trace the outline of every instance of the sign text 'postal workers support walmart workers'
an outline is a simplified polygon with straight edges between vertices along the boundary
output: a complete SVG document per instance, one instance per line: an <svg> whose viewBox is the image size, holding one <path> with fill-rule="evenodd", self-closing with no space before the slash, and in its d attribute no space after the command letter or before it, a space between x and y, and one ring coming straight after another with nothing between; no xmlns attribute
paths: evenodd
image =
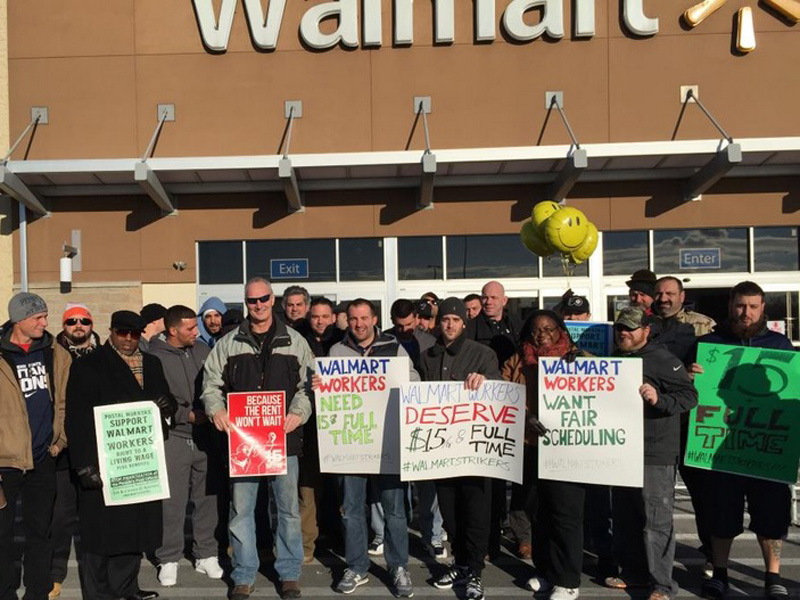
<svg viewBox="0 0 800 600"><path fill-rule="evenodd" d="M348 357L316 359L316 373L321 379L321 384L315 392L315 400L321 472L353 474L399 474L400 467L398 387L409 381L409 357Z"/></svg>
<svg viewBox="0 0 800 600"><path fill-rule="evenodd" d="M643 381L642 360L635 358L577 358L572 362L545 357L540 359L538 374L539 396L538 400L539 420L549 431L539 438L539 477L543 479L584 483L634 487L643 487L644 439L644 405L638 390Z"/></svg>
<svg viewBox="0 0 800 600"><path fill-rule="evenodd" d="M700 343L698 347L697 361L704 369L704 373L695 375L695 383L699 396L699 403L690 413L685 465L793 484L797 479L800 450L800 353L782 350Z"/></svg>
<svg viewBox="0 0 800 600"><path fill-rule="evenodd" d="M285 391L256 391L231 393L227 395L228 413L230 423L229 446L229 472L231 477L278 475L287 474L286 434L284 430L285 414Z"/></svg>
<svg viewBox="0 0 800 600"><path fill-rule="evenodd" d="M322 50L341 45L345 47L379 47L383 45L384 2L380 0L340 0L319 3L306 9L298 25L299 38L311 49ZM474 0L474 43L491 43L496 39L499 21L505 34L517 42L529 42L545 35L552 39L562 39L565 34L564 6L567 0L510 0L498 19L496 0ZM203 44L212 52L223 52L227 50L237 6L241 0L221 0L218 13L215 0L192 0ZM288 0L270 0L266 13L260 0L244 0L244 9L252 43L259 50L276 50ZM411 46L414 42L414 0L393 0L391 13L393 22L391 46ZM628 32L638 36L653 36L659 32L659 19L646 16L642 0L621 0L623 22ZM455 0L433 0L434 22L433 40L435 45L455 43ZM595 34L595 0L572 0L572 37L577 38L592 38ZM533 23L529 22L527 12L541 11L540 17ZM337 24L331 28L325 27L322 22Z"/></svg>
<svg viewBox="0 0 800 600"><path fill-rule="evenodd" d="M571 338L580 349L595 356L610 356L613 349L613 324L608 322L572 321L566 320L565 325Z"/></svg>
<svg viewBox="0 0 800 600"><path fill-rule="evenodd" d="M153 401L141 401L129 403L94 407L94 414L100 474L103 482L102 490L105 506L134 504L170 498L160 411Z"/></svg>
<svg viewBox="0 0 800 600"><path fill-rule="evenodd" d="M424 480L461 476L476 476L491 477L522 484L525 411L525 389L523 385L502 381L487 381L477 390L467 390L462 382L415 382L403 385L400 389L400 431L401 479L405 481Z"/></svg>

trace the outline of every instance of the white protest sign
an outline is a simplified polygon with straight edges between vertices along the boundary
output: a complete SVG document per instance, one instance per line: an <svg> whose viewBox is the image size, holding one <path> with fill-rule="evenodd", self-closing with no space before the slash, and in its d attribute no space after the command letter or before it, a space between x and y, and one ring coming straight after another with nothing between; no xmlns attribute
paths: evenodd
<svg viewBox="0 0 800 600"><path fill-rule="evenodd" d="M152 400L94 407L94 414L100 474L103 482L102 492L106 506L134 504L170 498L160 412Z"/></svg>
<svg viewBox="0 0 800 600"><path fill-rule="evenodd" d="M400 389L400 427L401 479L405 481L426 480L462 476L485 476L522 483L525 410L525 386L503 381L487 381L476 391L467 390L462 382L432 382L404 384Z"/></svg>
<svg viewBox="0 0 800 600"><path fill-rule="evenodd" d="M549 429L547 434L539 438L539 477L543 479L620 486L643 487L644 438L643 427L643 401L638 391L642 383L642 360L634 358L579 358L569 363L557 358L541 358L539 364L539 422Z"/></svg>
<svg viewBox="0 0 800 600"><path fill-rule="evenodd" d="M403 357L345 357L316 359L316 374L321 377L321 384L315 393L315 399L321 472L352 474L395 474L400 473L398 387L409 380L409 358Z"/></svg>

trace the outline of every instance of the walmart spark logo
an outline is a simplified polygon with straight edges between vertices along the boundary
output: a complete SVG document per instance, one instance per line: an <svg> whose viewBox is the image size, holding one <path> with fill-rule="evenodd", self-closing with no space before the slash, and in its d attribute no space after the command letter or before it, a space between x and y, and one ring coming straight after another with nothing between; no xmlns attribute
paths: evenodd
<svg viewBox="0 0 800 600"><path fill-rule="evenodd" d="M752 11L751 7L743 7L739 9L735 34L736 38L736 48L743 53L748 53L756 49L756 43ZM683 17L685 22L691 27L695 27L725 4L727 0L704 0L685 11ZM791 22L795 24L800 22L800 0L763 0L766 4L784 16Z"/></svg>

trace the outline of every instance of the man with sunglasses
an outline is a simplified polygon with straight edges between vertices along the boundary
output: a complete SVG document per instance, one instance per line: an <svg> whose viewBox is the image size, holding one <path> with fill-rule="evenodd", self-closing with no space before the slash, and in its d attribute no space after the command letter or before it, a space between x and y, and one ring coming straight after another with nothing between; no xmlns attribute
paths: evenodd
<svg viewBox="0 0 800 600"><path fill-rule="evenodd" d="M152 400L159 410L166 439L177 408L158 358L141 352L138 345L147 321L132 311L117 311L112 314L108 341L93 352L73 362L67 389L66 431L69 440L71 466L79 482L78 502L83 560L82 582L85 597L100 600L147 600L157 597L158 593L139 589L138 578L142 553L152 554L162 544L162 501L154 501L123 505L106 506L103 497L96 438L98 434L93 413L94 407Z"/></svg>
<svg viewBox="0 0 800 600"><path fill-rule="evenodd" d="M73 536L76 530L78 517L77 508L78 492L76 479L69 468L69 450L67 447L56 459L56 476L57 482L56 497L52 522L52 532L53 554L52 564L53 588L48 596L52 600L60 595L62 585L66 577ZM69 303L62 315L62 331L56 336L56 341L72 355L73 360L89 354L100 345L100 338L93 330L93 319L88 307L82 304Z"/></svg>
<svg viewBox="0 0 800 600"><path fill-rule="evenodd" d="M679 452L680 415L697 405L698 395L682 362L663 345L650 339L652 318L641 306L631 306L621 310L614 325L617 348L615 356L642 359L643 382L638 391L643 403L644 435L644 488L616 487L612 489L614 528L614 541L621 569L620 577L606 577L605 585L618 589L641 587L650 589L649 600L670 600L676 596L677 585L672 578L675 543L673 527L674 488Z"/></svg>
<svg viewBox="0 0 800 600"><path fill-rule="evenodd" d="M299 582L304 556L298 498L298 459L303 447L303 425L311 415L309 383L314 367L314 357L305 339L273 314L274 296L270 282L260 277L253 277L245 285L245 299L248 317L241 325L218 340L205 363L202 399L207 413L218 430L230 432L225 393L256 391L284 391L286 401L286 415L284 423L287 453L287 474L270 477L278 517L275 568L281 581L280 594L282 599L299 598L301 594ZM233 584L230 600L246 600L252 594L259 564L254 515L260 481L259 477L241 477L231 481L231 506L229 528L232 546Z"/></svg>

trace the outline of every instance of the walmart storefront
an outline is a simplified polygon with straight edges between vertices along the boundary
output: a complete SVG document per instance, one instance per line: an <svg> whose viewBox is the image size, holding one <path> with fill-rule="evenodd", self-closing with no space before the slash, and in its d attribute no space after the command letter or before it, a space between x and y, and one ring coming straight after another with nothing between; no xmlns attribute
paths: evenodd
<svg viewBox="0 0 800 600"><path fill-rule="evenodd" d="M638 267L681 276L697 309L720 317L726 289L743 278L754 279L770 292L769 313L798 341L800 172L800 124L795 117L800 95L800 38L794 18L763 3L733 0L694 26L681 15L695 2L658 3L645 0L477 0L473 2L393 0L164 2L160 0L12 2L8 6L10 146L19 140L0 174L0 188L25 210L12 210L14 284L44 293L53 302L86 301L102 314L152 301L196 304L211 294L239 303L242 283L256 273L272 278L278 293L295 282L338 300L364 295L380 302L385 319L392 300L434 291L441 295L474 293L488 278L503 280L515 311L550 305L568 286L590 297L595 318L608 318L626 292L624 281ZM516 234L536 201L550 198L581 208L603 233L592 259L567 277L558 261L538 259L523 249ZM59 294L59 260L72 253L72 292Z"/></svg>

